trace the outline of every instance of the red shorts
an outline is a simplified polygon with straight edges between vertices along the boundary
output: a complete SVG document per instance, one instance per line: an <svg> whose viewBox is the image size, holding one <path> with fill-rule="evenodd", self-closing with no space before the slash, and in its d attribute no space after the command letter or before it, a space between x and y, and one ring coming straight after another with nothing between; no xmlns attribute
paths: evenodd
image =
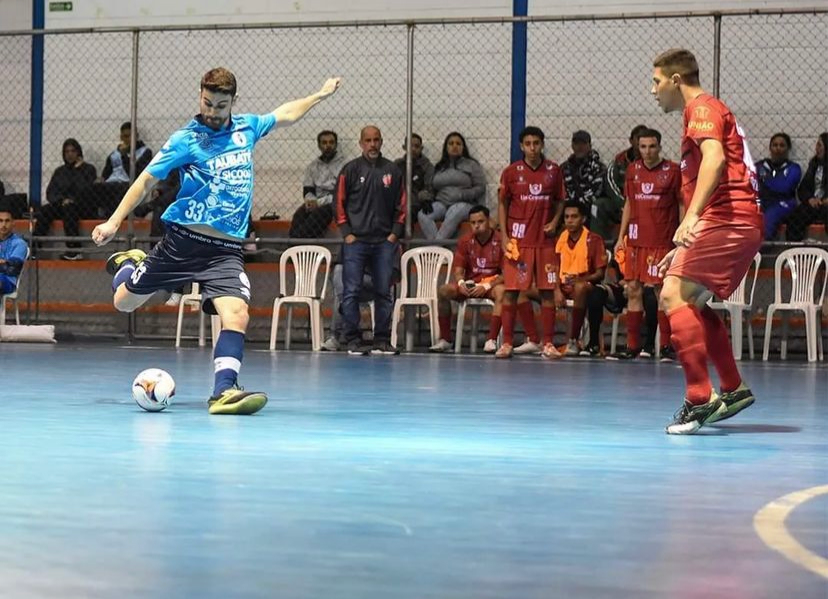
<svg viewBox="0 0 828 599"><path fill-rule="evenodd" d="M534 248L519 248L520 255L519 259L515 261L504 258L503 263L503 273L505 281L505 289L511 291L524 291L534 286L540 290L550 290L555 288L557 282L558 258L553 245Z"/></svg>
<svg viewBox="0 0 828 599"><path fill-rule="evenodd" d="M689 248L679 247L666 274L685 278L701 284L721 299L728 298L738 286L748 270L763 241L762 228L751 225L741 225L702 219L699 222L696 239Z"/></svg>
<svg viewBox="0 0 828 599"><path fill-rule="evenodd" d="M631 281L639 281L646 285L662 285L663 279L658 276L658 264L673 247L627 247L627 255L625 279Z"/></svg>

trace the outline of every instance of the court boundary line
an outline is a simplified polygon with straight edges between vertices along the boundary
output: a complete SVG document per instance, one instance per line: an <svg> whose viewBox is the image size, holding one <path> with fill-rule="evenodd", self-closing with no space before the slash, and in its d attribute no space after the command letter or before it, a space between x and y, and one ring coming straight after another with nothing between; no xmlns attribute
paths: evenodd
<svg viewBox="0 0 828 599"><path fill-rule="evenodd" d="M828 494L828 485L822 485L790 493L774 500L762 507L755 515L753 521L754 529L759 537L768 547L781 554L790 561L828 580L828 559L813 552L805 547L791 535L785 524L786 520L793 510L810 500L821 495Z"/></svg>

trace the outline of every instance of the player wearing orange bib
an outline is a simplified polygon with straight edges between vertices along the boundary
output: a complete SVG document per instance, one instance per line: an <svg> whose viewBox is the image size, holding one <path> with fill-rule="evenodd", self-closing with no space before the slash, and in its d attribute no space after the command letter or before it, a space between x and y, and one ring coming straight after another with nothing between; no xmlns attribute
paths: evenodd
<svg viewBox="0 0 828 599"><path fill-rule="evenodd" d="M650 357L654 354L656 324L660 330L661 359L673 358L673 352L669 346L671 333L668 319L658 304L657 298L663 281L658 272L658 264L673 247L672 239L683 213L681 209L681 176L678 164L661 158L661 134L656 129L641 130L638 140L640 158L628 166L625 184L625 203L622 215L620 239L616 245L616 254L620 249L624 249L626 260L625 270L627 305L627 349L612 355L608 359L631 359L639 356ZM647 337L642 347L640 330L644 313L647 317Z"/></svg>
<svg viewBox="0 0 828 599"><path fill-rule="evenodd" d="M762 242L762 216L759 209L755 171L743 132L729 108L700 87L698 63L691 52L680 48L663 52L654 61L652 94L665 112L683 110L684 124L681 151L682 191L685 215L674 236L676 247L659 263L660 273L666 273L661 297L672 327L672 340L685 374L687 387L683 404L665 431L670 434L692 434L705 424L731 417L756 401L753 394L743 382L730 349L727 331L719 316L706 304L711 295L727 298L743 278ZM720 393L713 391L707 367L708 357L713 363L720 378Z"/></svg>
<svg viewBox="0 0 828 599"><path fill-rule="evenodd" d="M508 358L512 356L516 303L519 293L536 286L542 299L543 356L547 358L561 357L553 342L556 313L554 291L557 281L557 261L554 235L561 217L565 195L562 172L558 165L544 157L544 133L540 128L529 126L520 132L520 145L524 158L508 166L502 173L499 192L499 221L504 240L505 256L503 267L506 293L504 297L502 311L503 343L496 353L497 358Z"/></svg>

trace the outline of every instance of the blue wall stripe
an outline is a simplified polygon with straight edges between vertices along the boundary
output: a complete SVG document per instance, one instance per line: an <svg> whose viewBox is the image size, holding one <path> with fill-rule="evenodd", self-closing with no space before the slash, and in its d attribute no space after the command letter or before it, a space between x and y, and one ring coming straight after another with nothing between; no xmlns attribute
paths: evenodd
<svg viewBox="0 0 828 599"><path fill-rule="evenodd" d="M30 152L29 197L32 205L39 205L41 200L42 170L43 97L44 87L44 36L35 34L32 38L31 65L31 95L30 118ZM33 7L32 24L32 29L43 29L45 24L45 1L36 0L32 3Z"/></svg>
<svg viewBox="0 0 828 599"><path fill-rule="evenodd" d="M526 122L527 42L527 23L514 23L513 27L512 42L512 78L511 101L511 161L518 160L522 155L519 146L519 134ZM513 16L528 16L528 0L513 0Z"/></svg>

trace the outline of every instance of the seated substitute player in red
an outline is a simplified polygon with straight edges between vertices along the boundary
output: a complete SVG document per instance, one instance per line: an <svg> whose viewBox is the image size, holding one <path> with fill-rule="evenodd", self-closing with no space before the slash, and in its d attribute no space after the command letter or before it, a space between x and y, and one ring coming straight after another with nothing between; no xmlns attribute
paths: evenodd
<svg viewBox="0 0 828 599"><path fill-rule="evenodd" d="M711 296L728 297L743 278L762 242L763 221L758 202L755 171L743 131L728 106L700 88L698 63L692 53L683 49L672 49L661 54L654 61L652 94L665 112L683 110L683 133L681 149L682 192L686 213L674 236L676 247L659 263L660 273L666 273L661 296L672 328L672 340L685 373L687 388L683 403L666 429L667 434L692 434L705 424L731 417L752 404L756 399L743 381L733 358L726 328L719 317L706 303ZM720 378L720 394L713 390L707 368L708 357L713 363Z"/></svg>
<svg viewBox="0 0 828 599"><path fill-rule="evenodd" d="M640 157L628 167L625 183L625 202L620 229L621 234L615 250L623 248L626 254L627 348L607 357L612 360L626 360L638 357L649 358L654 355L655 333L658 324L661 361L671 361L676 358L670 344L671 331L669 321L658 302L658 297L663 281L658 272L658 264L673 248L673 236L683 215L681 196L681 176L679 164L661 158L661 133L653 129L644 129L638 139ZM647 337L642 349L641 338L641 326L644 313L647 317Z"/></svg>
<svg viewBox="0 0 828 599"><path fill-rule="evenodd" d="M438 314L440 333L440 340L429 349L433 352L442 352L451 350L451 301L461 302L470 298L494 300L495 305L493 309L489 333L484 346L484 352L493 354L496 350L496 342L501 326L501 312L504 290L501 266L503 259L503 251L500 234L491 227L490 212L486 206L476 205L469 211L469 220L472 230L458 241L452 266L452 283L441 286L438 292Z"/></svg>
<svg viewBox="0 0 828 599"><path fill-rule="evenodd" d="M503 343L496 353L496 358L508 358L512 356L515 318L517 310L516 303L519 293L536 286L542 297L543 357L556 359L560 354L553 343L556 314L554 292L557 268L554 234L559 224L565 191L561 169L556 163L543 157L544 133L539 127L528 126L520 132L520 147L524 157L508 166L502 173L499 194L499 221L504 240L505 256L503 267L506 293L504 297L502 313Z"/></svg>
<svg viewBox="0 0 828 599"><path fill-rule="evenodd" d="M585 227L587 205L575 200L569 200L564 206L564 230L557 240L556 251L558 258L558 270L554 278L560 282L554 292L556 307L564 307L566 298L572 300L573 306L569 338L564 356L578 356L580 351L578 340L585 319L587 306L590 294L596 289L596 285L603 280L607 263L606 249L602 237L591 232Z"/></svg>

